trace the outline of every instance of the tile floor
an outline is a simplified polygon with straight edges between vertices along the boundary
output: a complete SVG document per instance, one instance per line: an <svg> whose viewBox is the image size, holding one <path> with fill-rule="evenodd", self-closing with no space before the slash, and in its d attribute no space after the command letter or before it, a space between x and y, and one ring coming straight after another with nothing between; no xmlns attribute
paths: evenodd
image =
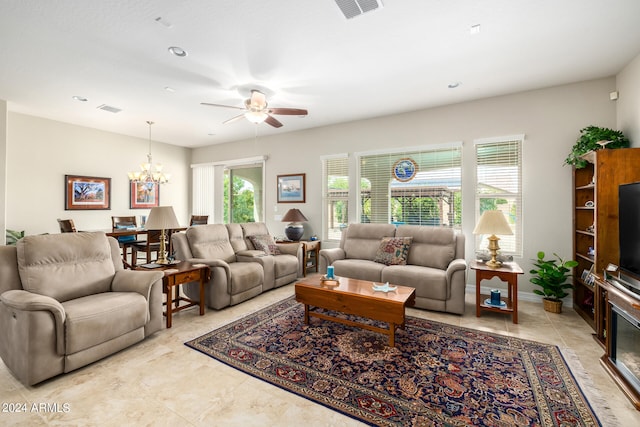
<svg viewBox="0 0 640 427"><path fill-rule="evenodd" d="M293 284L268 292L242 304L219 311L207 310L204 316L198 316L195 308L178 313L170 330L163 329L146 340L117 354L71 373L44 382L28 389L14 379L0 360L0 426L20 425L111 426L134 425L165 426L352 426L364 424L235 370L187 347L183 343L242 316L293 294ZM606 401L622 427L640 425L640 415L599 365L599 358L603 352L591 336L593 330L571 309L565 308L561 315L544 312L541 304L520 302L519 325L513 325L509 316L486 312L479 318L475 317L474 294L467 294L466 315L460 316L410 309L408 315L555 344L562 348L568 347L578 356L580 364L589 372L597 393ZM26 404L27 412L6 412L11 404ZM606 427L616 424L606 423Z"/></svg>

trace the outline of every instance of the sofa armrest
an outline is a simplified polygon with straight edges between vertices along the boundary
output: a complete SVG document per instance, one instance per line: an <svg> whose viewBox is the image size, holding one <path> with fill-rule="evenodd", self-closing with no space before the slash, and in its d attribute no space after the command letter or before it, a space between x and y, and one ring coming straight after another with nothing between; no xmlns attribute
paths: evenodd
<svg viewBox="0 0 640 427"><path fill-rule="evenodd" d="M300 258L301 260L302 254L302 244L300 243L295 244L293 243L276 243L276 245L282 254L289 254Z"/></svg>
<svg viewBox="0 0 640 427"><path fill-rule="evenodd" d="M327 249L321 249L319 252L320 257L319 268L319 273L326 273L326 267L333 264L333 262L346 258L346 254L342 248L329 248Z"/></svg>
<svg viewBox="0 0 640 427"><path fill-rule="evenodd" d="M455 272L462 270L466 270L467 268L467 264L465 260L463 259L454 259L448 266L446 272L446 277L447 283L451 283L452 277Z"/></svg>
<svg viewBox="0 0 640 427"><path fill-rule="evenodd" d="M64 326L66 315L64 309L60 302L50 297L21 290L10 290L0 294L0 302L9 308L14 310L25 311L49 311L53 316L55 321L56 339L56 350L59 355L65 355Z"/></svg>
<svg viewBox="0 0 640 427"><path fill-rule="evenodd" d="M151 288L154 283L162 279L164 275L161 271L148 271L126 270L121 270L116 272L112 282L112 291L117 292L136 292L145 297L148 301L150 297Z"/></svg>

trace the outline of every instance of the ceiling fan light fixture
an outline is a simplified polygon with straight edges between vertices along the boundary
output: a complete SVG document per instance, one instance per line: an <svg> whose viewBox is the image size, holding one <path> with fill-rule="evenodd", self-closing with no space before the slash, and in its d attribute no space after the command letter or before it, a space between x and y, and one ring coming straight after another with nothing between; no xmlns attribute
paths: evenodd
<svg viewBox="0 0 640 427"><path fill-rule="evenodd" d="M245 118L252 123L257 124L264 122L268 116L268 114L264 112L258 111L248 111L244 113Z"/></svg>

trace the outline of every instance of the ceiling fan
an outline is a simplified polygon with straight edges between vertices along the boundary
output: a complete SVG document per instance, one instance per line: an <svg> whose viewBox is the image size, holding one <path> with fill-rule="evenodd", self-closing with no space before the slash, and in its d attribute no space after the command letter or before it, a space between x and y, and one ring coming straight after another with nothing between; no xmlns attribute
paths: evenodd
<svg viewBox="0 0 640 427"><path fill-rule="evenodd" d="M229 108L243 110L244 112L223 122L223 124L231 123L244 117L251 122L257 124L264 122L276 128L282 127L282 123L276 119L273 115L292 115L305 116L309 113L306 109L288 108L270 108L267 103L265 94L258 90L252 89L250 98L244 101L245 107L240 107L202 102L201 105Z"/></svg>

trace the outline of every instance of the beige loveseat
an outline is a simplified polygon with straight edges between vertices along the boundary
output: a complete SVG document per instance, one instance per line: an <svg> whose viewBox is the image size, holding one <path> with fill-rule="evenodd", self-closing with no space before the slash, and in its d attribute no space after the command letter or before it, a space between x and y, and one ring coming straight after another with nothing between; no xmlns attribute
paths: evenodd
<svg viewBox="0 0 640 427"><path fill-rule="evenodd" d="M12 373L25 385L35 384L54 376L74 370L130 346L162 328L162 272L153 272L124 270L117 241L101 233L66 233L23 237L15 246L0 246L0 356Z"/></svg>
<svg viewBox="0 0 640 427"><path fill-rule="evenodd" d="M210 265L211 273L210 281L205 288L205 303L210 308L219 309L245 301L263 292L295 281L300 272L302 252L301 246L292 244L272 245L271 251L266 247L262 250L256 248L252 240L257 242L269 239L269 233L265 223L246 223L242 224L210 224L191 227L183 233L173 233L172 242L177 259ZM191 299L199 300L199 287L195 282L184 285L184 291Z"/></svg>
<svg viewBox="0 0 640 427"><path fill-rule="evenodd" d="M416 288L416 307L459 314L463 314L465 306L466 264L464 257L465 240L464 235L449 228L441 227L407 225L369 224L351 224L343 232L339 248L321 249L320 254L320 269L324 274L328 265L334 266L334 275L377 282L408 286ZM400 238L390 242L405 242L404 264L402 264L402 257L398 257L397 264L389 263L390 257L380 248L384 238Z"/></svg>

